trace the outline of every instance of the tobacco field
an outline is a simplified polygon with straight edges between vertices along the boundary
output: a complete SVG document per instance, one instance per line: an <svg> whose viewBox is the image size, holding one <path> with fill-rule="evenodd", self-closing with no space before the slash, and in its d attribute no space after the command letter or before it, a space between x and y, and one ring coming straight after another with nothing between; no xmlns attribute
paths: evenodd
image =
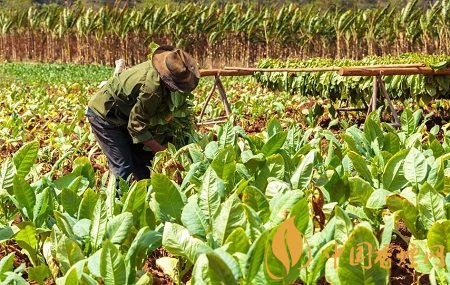
<svg viewBox="0 0 450 285"><path fill-rule="evenodd" d="M333 116L327 112L334 104L332 98L305 97L296 92L267 89L252 78L225 81L234 116L228 123L192 132L186 145L178 147L171 145L154 158L151 178L128 185L124 180L120 184L120 196L116 196L115 180L107 170L105 158L96 144L84 114L87 102L99 83L110 76L112 69L106 67L50 64L1 64L0 69L0 152L0 284L377 284L448 284L450 280L450 132L446 115L448 103L442 98L431 98L429 105L412 100L405 100L401 112L401 128L396 129L386 122L386 114L382 108L364 118L349 114ZM196 115L212 82L203 80L191 99ZM207 111L210 116L221 114L220 104L212 104ZM448 77L443 85L432 85L448 93ZM277 249L273 248L274 241L282 245Z"/></svg>
<svg viewBox="0 0 450 285"><path fill-rule="evenodd" d="M287 58L292 57L306 59L313 57L360 59L367 55L398 55L408 52L428 54L450 54L450 0L430 1L431 5L422 6L420 0L411 0L398 7L387 5L383 7L345 10L336 5L331 5L324 11L287 2L279 5L251 5L247 3L210 3L198 2L167 5L163 4L129 8L105 7L98 9L77 5L66 7L55 5L32 6L28 9L0 9L0 59L15 61L64 62L113 64L118 57L122 57L131 65L145 60L148 53L147 47L151 42L168 43L187 49L204 67L220 66L224 64L244 66L254 65L262 58Z"/></svg>

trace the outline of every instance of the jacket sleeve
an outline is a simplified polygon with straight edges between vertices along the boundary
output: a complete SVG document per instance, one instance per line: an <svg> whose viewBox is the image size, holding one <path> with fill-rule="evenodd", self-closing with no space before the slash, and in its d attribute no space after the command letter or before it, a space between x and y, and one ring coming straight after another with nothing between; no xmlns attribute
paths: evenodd
<svg viewBox="0 0 450 285"><path fill-rule="evenodd" d="M160 105L161 101L161 94L157 91L149 93L146 92L141 89L140 93L134 106L133 106L129 116L128 127L127 127L130 134L134 143L140 143L152 139L153 137L151 133L148 129L149 128L148 124L151 118L155 115L157 110Z"/></svg>

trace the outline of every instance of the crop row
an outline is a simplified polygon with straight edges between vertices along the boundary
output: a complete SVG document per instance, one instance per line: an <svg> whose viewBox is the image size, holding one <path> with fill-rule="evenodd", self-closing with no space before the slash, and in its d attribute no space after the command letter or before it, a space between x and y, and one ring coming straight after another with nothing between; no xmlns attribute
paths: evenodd
<svg viewBox="0 0 450 285"><path fill-rule="evenodd" d="M156 259L156 264L177 283L190 278L192 284L290 284L296 280L313 285L322 277L332 284L388 284L390 272L383 262L395 262L388 256L382 259L373 252L380 252L395 241L414 254L416 278L427 278L440 284L448 284L450 241L449 203L446 196L450 193L449 170L450 133L437 125L425 133L426 120L420 111L412 112L406 108L401 115L402 126L399 131L380 121L379 113L370 113L362 129L352 126L339 135L320 128L302 130L294 125L284 131L277 119L272 120L264 133L249 135L241 128L228 123L215 129L213 133L201 136L198 141L178 149L172 146L155 156L151 179L135 182L131 185L120 183L120 197L115 196L114 177L96 177L88 158L80 157L74 160L71 172L61 177L54 177L55 169L39 177L27 175L35 166L40 143L30 142L2 163L0 174L0 200L1 210L0 242L15 242L27 256L31 266L13 268L13 253L0 261L0 281L24 282L23 275L42 283L45 278L52 278L59 284L149 284L153 278L141 267L151 252L160 247L170 254ZM284 246L280 253L273 248L274 241ZM336 246L343 249L341 254L332 258ZM305 250L294 250L302 242ZM399 225L400 220L404 227L400 233ZM362 254L355 257L355 249ZM279 240L280 233L287 236Z"/></svg>
<svg viewBox="0 0 450 285"><path fill-rule="evenodd" d="M293 5L283 5L279 8L256 7L239 4L187 4L124 9L107 7L96 10L79 6L69 8L52 5L32 7L27 10L0 10L0 57L7 59L22 59L46 61L113 63L119 57L124 57L132 64L147 58L149 43L153 41L159 44L169 43L186 48L205 65L228 63L252 64L258 59L264 57L292 57L309 58L314 56L360 58L366 55L398 54L411 51L429 53L449 53L450 39L449 21L450 2L446 0L436 1L425 10L418 5L418 0L413 0L401 9L388 7L375 9L343 10L331 8L324 12Z"/></svg>

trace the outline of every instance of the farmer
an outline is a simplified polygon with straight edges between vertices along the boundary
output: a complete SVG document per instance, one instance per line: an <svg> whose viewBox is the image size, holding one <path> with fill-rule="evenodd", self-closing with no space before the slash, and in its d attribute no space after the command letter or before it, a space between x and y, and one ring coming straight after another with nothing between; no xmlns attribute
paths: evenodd
<svg viewBox="0 0 450 285"><path fill-rule="evenodd" d="M160 46L153 54L152 59L128 69L112 77L90 100L86 113L97 141L107 158L110 171L116 176L126 180L132 173L136 180L149 178L150 174L149 165L155 153L165 149L165 144L171 139L153 136L149 121L167 116L170 112L168 104L171 96L170 92L175 92L188 93L195 89L198 84L200 75L195 60L187 53L171 46Z"/></svg>

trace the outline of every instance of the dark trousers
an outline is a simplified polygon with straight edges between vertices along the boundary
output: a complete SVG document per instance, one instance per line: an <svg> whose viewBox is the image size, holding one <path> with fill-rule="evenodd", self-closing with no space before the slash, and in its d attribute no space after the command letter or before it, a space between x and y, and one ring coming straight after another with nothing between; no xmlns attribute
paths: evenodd
<svg viewBox="0 0 450 285"><path fill-rule="evenodd" d="M134 144L130 135L126 127L120 127L112 125L96 114L92 110L88 108L86 112L86 115L91 125L92 131L99 145L106 156L108 161L108 166L110 170L116 177L120 177L126 180L132 173L137 181L150 177L150 172L149 167L154 156L154 153L143 149L144 145L142 143Z"/></svg>

